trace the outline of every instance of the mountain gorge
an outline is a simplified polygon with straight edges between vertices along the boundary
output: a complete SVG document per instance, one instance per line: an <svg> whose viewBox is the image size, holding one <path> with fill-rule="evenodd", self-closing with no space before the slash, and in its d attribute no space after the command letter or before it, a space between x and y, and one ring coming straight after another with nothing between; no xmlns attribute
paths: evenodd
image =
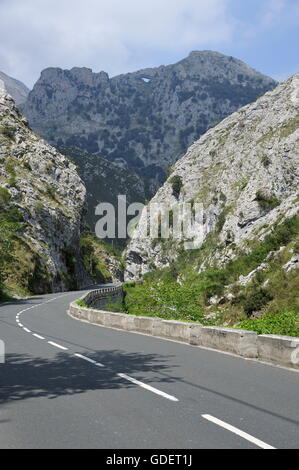
<svg viewBox="0 0 299 470"><path fill-rule="evenodd" d="M44 70L22 108L33 129L55 146L76 147L90 154L100 155L124 168L130 169L150 182L150 193L157 189L165 179L165 170L187 151L185 150L210 127L242 106L253 101L259 96L276 85L275 81L257 72L239 60L211 51L194 52L177 64L146 69L109 78L106 72L95 73L85 68L74 68L70 70L51 68Z"/></svg>
<svg viewBox="0 0 299 470"><path fill-rule="evenodd" d="M125 287L125 312L139 315L146 314L213 324L233 325L249 316L283 311L292 316L298 309L298 296L294 287L298 284L298 208L298 141L299 75L295 76L273 89L275 82L233 58L206 51L191 53L188 58L172 66L144 70L110 79L106 73L94 74L88 69L46 69L22 108L37 131L54 144L55 149L36 135L8 96L1 92L0 127L0 190L0 256L2 263L0 282L10 289L35 293L76 288L88 284L123 278L124 261L114 248L105 245L92 234L97 219L95 208L101 201L117 206L117 195L127 195L127 204L144 201L167 176L167 180L145 208L126 250L126 280L134 282ZM176 209L185 203L189 203L193 216L199 204L203 211L203 220L192 225L192 233L177 239L161 237L163 213L155 223L157 236L146 237L144 231L149 225L149 213L156 204L165 206L172 236ZM212 127L216 120L224 117L222 121ZM186 250L186 242L195 244ZM116 244L124 249L124 242Z"/></svg>
<svg viewBox="0 0 299 470"><path fill-rule="evenodd" d="M188 300L183 310L187 316L193 301L202 309L206 308L214 319L224 309L235 313L237 319L244 313L251 315L264 309L277 313L287 309L298 312L299 304L298 294L299 228L298 212L299 208L299 73L260 98L255 102L242 108L211 129L188 149L186 155L175 164L171 176L143 211L139 225L134 233L127 252L127 280L139 280L144 274L147 281L132 293L132 308L138 304L138 299L133 296L141 289L140 299L151 299L145 309L159 312L158 291L163 290L162 303L166 304L167 292L173 292L171 304L179 291L181 297L188 291ZM184 250L185 238L180 240L144 237L144 228L148 224L150 209L155 204L165 204L170 215L178 205L187 202L193 206L202 203L203 211L202 224L195 222L193 226L193 239L204 242L195 249ZM176 307L169 308L168 315L176 316ZM189 318L194 319L194 306ZM170 282L166 287L163 283L163 279ZM155 292L155 301L151 292Z"/></svg>

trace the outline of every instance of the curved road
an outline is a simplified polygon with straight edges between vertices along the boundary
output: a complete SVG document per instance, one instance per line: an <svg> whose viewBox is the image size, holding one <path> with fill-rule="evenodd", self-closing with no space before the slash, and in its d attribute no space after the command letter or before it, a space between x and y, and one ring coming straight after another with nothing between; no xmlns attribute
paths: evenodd
<svg viewBox="0 0 299 470"><path fill-rule="evenodd" d="M65 313L71 301L81 296L82 292L67 293L47 295L0 307L0 338L6 344L6 364L0 364L0 448L102 448L106 449L169 448L250 448L299 448L299 373L209 350L137 334L109 329L84 323L71 318Z"/></svg>

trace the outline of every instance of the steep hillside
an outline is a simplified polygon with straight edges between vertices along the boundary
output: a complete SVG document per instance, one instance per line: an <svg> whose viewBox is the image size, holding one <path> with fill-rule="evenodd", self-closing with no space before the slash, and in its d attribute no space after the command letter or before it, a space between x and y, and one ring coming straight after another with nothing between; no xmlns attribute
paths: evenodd
<svg viewBox="0 0 299 470"><path fill-rule="evenodd" d="M5 91L10 95L11 95L17 105L20 105L24 103L27 99L30 90L21 82L20 81L13 78L0 71L0 89L4 90Z"/></svg>
<svg viewBox="0 0 299 470"><path fill-rule="evenodd" d="M77 167L79 173L87 189L87 210L85 219L93 232L98 218L95 214L95 209L98 204L104 202L112 203L115 208L118 202L117 197L120 195L126 195L128 204L135 202L144 202L146 198L146 189L144 183L140 177L124 168L118 166L98 155L92 155L74 148L58 147L58 150L69 158Z"/></svg>
<svg viewBox="0 0 299 470"><path fill-rule="evenodd" d="M51 68L44 70L29 96L23 109L33 129L53 144L79 148L91 153L97 154L128 168L151 180L153 188L165 180L165 169L183 155L189 145L215 123L242 106L253 101L261 94L275 86L275 81L257 72L239 60L211 51L195 52L177 64L139 71L118 76L110 79L105 72L94 73L88 68L74 68L70 70Z"/></svg>
<svg viewBox="0 0 299 470"><path fill-rule="evenodd" d="M241 109L210 130L188 150L187 154L175 165L171 176L150 203L148 209L155 203L165 203L173 214L179 203L203 203L203 224L193 224L194 241L203 236L203 244L195 250L184 250L184 240L144 238L143 229L149 216L145 210L128 248L127 257L127 279L139 279L143 274L152 271L147 277L149 292L158 292L152 287L162 279L170 279L173 284L164 289L164 295L188 289L189 300L184 308L194 319L197 304L202 316L204 308L234 312L237 318L244 313L250 315L262 311L276 312L289 308L299 312L298 288L299 276L299 221L298 217L299 201L299 73L260 98L256 102ZM160 300L163 306L168 304L162 296ZM147 298L144 291L140 298ZM135 298L133 305L138 305ZM155 312L159 310L155 304Z"/></svg>
<svg viewBox="0 0 299 470"><path fill-rule="evenodd" d="M83 183L76 171L75 165L31 131L26 120L16 107L11 97L0 90L0 261L1 268L0 277L0 292L3 285L20 293L41 293L75 288L90 284L95 280L111 279L111 275L106 271L102 276L97 266L101 261L91 261L91 256L95 254L94 242L88 234L81 237L82 217L86 202L86 191ZM101 263L107 267L102 258ZM91 265L95 269L88 269Z"/></svg>

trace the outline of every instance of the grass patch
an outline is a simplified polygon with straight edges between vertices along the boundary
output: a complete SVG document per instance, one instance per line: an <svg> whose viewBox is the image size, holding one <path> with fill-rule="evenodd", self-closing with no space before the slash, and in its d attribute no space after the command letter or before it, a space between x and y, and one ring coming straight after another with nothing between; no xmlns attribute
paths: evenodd
<svg viewBox="0 0 299 470"><path fill-rule="evenodd" d="M89 307L83 299L78 299L76 302L77 305L82 308L89 308Z"/></svg>

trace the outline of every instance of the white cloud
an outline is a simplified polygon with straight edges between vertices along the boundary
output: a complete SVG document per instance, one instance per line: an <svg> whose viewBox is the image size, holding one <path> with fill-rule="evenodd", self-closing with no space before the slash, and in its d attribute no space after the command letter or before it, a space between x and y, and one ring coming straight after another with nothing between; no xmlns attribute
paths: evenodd
<svg viewBox="0 0 299 470"><path fill-rule="evenodd" d="M228 16L228 0L150 0L48 0L0 0L0 69L32 86L42 69L51 66L59 66L63 68L70 68L74 66L88 66L96 71L105 70L111 75L152 65L150 55L158 57L166 50L169 56L180 56L193 49L216 47L231 40L233 35L234 25L232 18Z"/></svg>
<svg viewBox="0 0 299 470"><path fill-rule="evenodd" d="M262 25L265 26L271 26L277 22L279 20L281 12L285 9L287 5L287 1L285 0L268 0L268 2L266 8L266 12L262 20Z"/></svg>

